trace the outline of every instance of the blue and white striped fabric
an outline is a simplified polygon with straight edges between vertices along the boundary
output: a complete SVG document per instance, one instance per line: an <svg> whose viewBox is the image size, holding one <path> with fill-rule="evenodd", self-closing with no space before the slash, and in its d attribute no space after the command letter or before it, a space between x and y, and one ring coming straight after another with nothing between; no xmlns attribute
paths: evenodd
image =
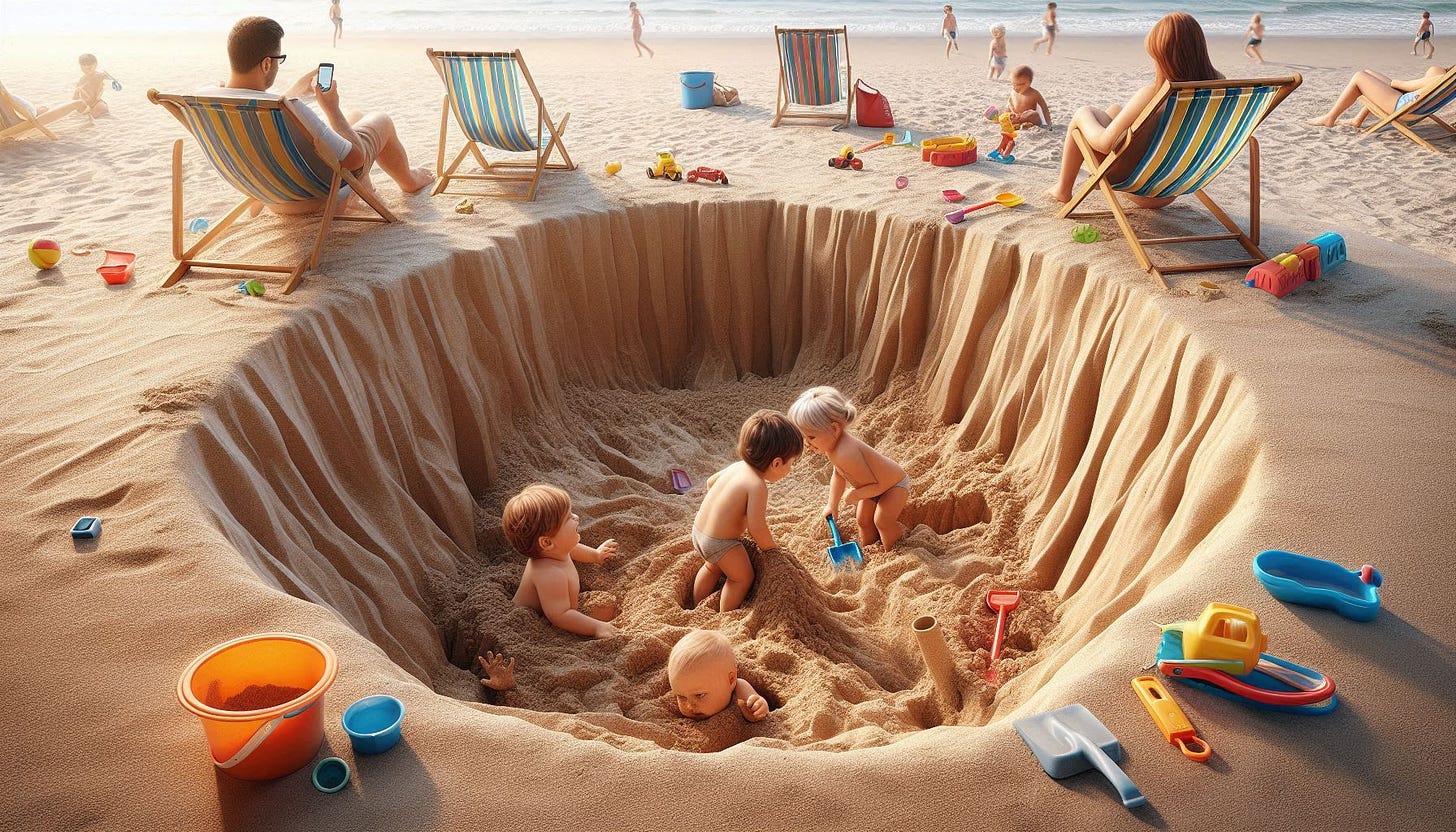
<svg viewBox="0 0 1456 832"><path fill-rule="evenodd" d="M296 127L286 118L281 102L219 97L177 96L181 115L188 129L195 137L209 162L226 181L242 193L270 204L300 201L328 196L334 172L315 152L311 139L301 127Z"/></svg>
<svg viewBox="0 0 1456 832"><path fill-rule="evenodd" d="M447 91L460 124L469 140L510 152L536 151L538 145L534 130L529 129L524 118L518 71L513 55L509 53L482 53L469 55L438 54Z"/></svg>
<svg viewBox="0 0 1456 832"><path fill-rule="evenodd" d="M1257 86L1178 90L1170 97L1162 113L1149 149L1133 172L1122 181L1113 185L1115 190L1148 197L1172 197L1201 190L1233 160L1272 106L1279 86Z"/></svg>

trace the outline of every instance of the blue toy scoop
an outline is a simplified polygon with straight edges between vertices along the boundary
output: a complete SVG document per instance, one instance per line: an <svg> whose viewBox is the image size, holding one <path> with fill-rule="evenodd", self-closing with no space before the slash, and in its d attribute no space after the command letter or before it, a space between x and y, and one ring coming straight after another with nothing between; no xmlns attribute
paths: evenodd
<svg viewBox="0 0 1456 832"><path fill-rule="evenodd" d="M1111 782L1124 806L1131 809L1145 805L1148 801L1118 764L1123 752L1119 740L1082 704L1072 704L1052 711L1015 720L1013 726L1049 776L1060 779L1096 768Z"/></svg>
<svg viewBox="0 0 1456 832"><path fill-rule="evenodd" d="M863 557L859 543L855 541L844 543L841 538L834 515L825 515L832 534L834 544L828 550L829 559L834 567L839 568L849 565L863 565Z"/></svg>

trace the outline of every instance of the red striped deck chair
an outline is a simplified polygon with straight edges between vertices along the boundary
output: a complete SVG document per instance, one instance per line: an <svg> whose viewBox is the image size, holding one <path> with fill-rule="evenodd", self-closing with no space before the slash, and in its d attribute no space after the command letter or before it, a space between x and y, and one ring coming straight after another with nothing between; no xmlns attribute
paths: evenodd
<svg viewBox="0 0 1456 832"><path fill-rule="evenodd" d="M436 51L427 47L426 53L446 88L442 108L436 171L439 179L433 193L442 194L454 179L505 183L505 189L453 192L510 199L534 200L544 170L572 170L576 167L568 155L562 137L571 114L565 114L558 124L553 122L519 50L500 52ZM467 141L448 168L445 164L448 124L452 113ZM512 153L533 153L534 159L488 161L479 148L479 144ZM530 128L521 93L523 80L534 104L534 131ZM468 154L472 156L480 168L480 173L456 173ZM551 162L552 155L560 155L560 161ZM550 136L543 145L543 131Z"/></svg>
<svg viewBox="0 0 1456 832"><path fill-rule="evenodd" d="M771 126L777 126L785 119L831 120L848 126L852 106L850 62L846 28L814 29L790 29L775 27L775 36L779 57L779 79L776 111Z"/></svg>
<svg viewBox="0 0 1456 832"><path fill-rule="evenodd" d="M0 140L16 138L34 131L39 132L49 139L56 140L57 136L45 126L71 113L85 110L85 104L80 101L72 101L49 110L39 115L32 115L29 110L13 99L1 82L0 85Z"/></svg>
<svg viewBox="0 0 1456 832"><path fill-rule="evenodd" d="M1153 99L1138 116L1120 145L1104 157L1093 149L1075 125L1069 133L1083 154L1084 165L1091 174L1058 215L1063 218L1079 219L1095 215L1073 213L1094 190L1100 187L1140 266L1166 285L1165 273L1210 271L1256 265L1267 259L1259 248L1259 149L1253 132L1275 107L1301 84L1303 78L1297 73L1288 78L1186 82L1165 82ZM1140 238L1135 234L1116 196L1117 192L1153 198L1195 194L1229 233L1178 237ZM1247 147L1249 160L1250 230L1247 234L1203 190ZM1154 266L1144 246L1234 240L1245 250L1249 259L1170 266ZM1109 181L1108 172L1138 137L1152 132L1151 144L1130 174L1116 182Z"/></svg>
<svg viewBox="0 0 1456 832"><path fill-rule="evenodd" d="M1358 101L1379 119L1376 124L1365 130L1365 134L1373 134L1386 128L1392 127L1421 146L1433 152L1437 150L1427 139L1414 132L1411 128L1423 121L1428 120L1434 123L1445 132L1434 137L1438 140L1449 138L1456 134L1456 128L1436 115L1439 111L1456 100L1456 65L1430 86L1417 92L1404 94L1393 113L1386 113L1383 108L1361 95Z"/></svg>
<svg viewBox="0 0 1456 832"><path fill-rule="evenodd" d="M194 245L183 251L182 139L174 141L172 157L172 243L178 266L162 283L165 288L178 282L192 267L288 274L282 294L292 293L306 270L315 268L333 219L370 222L394 222L398 220L384 205L373 188L342 167L330 148L314 136L280 100L168 95L148 90L148 99L169 111L194 137L208 162L227 183L246 197ZM313 247L304 260L296 264L264 264L197 260L248 209L264 205L324 199L320 224ZM342 185L347 184L378 216L335 216Z"/></svg>

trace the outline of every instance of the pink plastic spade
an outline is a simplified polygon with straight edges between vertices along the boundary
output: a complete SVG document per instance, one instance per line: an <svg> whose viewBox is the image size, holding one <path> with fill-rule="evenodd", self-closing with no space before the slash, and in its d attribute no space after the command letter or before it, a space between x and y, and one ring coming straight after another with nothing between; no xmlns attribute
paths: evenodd
<svg viewBox="0 0 1456 832"><path fill-rule="evenodd" d="M986 601L989 608L997 613L997 621L987 669L984 678L990 681L996 681L996 673L995 664L1002 646L1007 614L1019 605L1021 598L1021 591L1011 590L992 590L987 594Z"/></svg>

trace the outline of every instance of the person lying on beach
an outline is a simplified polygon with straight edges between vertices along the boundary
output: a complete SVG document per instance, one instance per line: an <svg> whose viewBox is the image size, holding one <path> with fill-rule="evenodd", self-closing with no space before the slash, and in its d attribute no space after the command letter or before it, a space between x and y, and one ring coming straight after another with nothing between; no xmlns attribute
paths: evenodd
<svg viewBox="0 0 1456 832"><path fill-rule="evenodd" d="M1363 95L1390 113L1416 99L1424 89L1435 84L1440 78L1450 71L1450 67L1430 66L1422 78L1404 80L1392 79L1380 73L1368 70L1362 70L1355 73L1332 107L1326 114L1308 122L1312 126L1333 127L1337 124L1359 128L1371 114L1369 110L1363 107L1353 119L1342 122L1336 120Z"/></svg>
<svg viewBox="0 0 1456 832"><path fill-rule="evenodd" d="M857 519L863 546L880 541L886 550L892 549L907 530L898 520L909 498L910 479L901 466L848 431L857 414L855 407L842 393L833 387L821 386L805 391L789 409L789 417L803 434L806 445L826 455L833 466L829 486L829 497L823 511L824 516L837 515L841 499L857 506Z"/></svg>
<svg viewBox="0 0 1456 832"><path fill-rule="evenodd" d="M697 720L706 719L724 710L730 702L735 703L746 720L756 722L763 720L770 711L767 702L748 682L737 675L736 658L729 640L718 631L693 630L675 644L669 656L667 670L669 685L678 709L683 716Z"/></svg>
<svg viewBox="0 0 1456 832"><path fill-rule="evenodd" d="M354 114L346 119L340 105L340 87L337 77L326 91L318 87L316 68L304 74L282 95L266 92L274 83L287 56L282 50L283 27L274 20L264 17L248 17L237 22L228 36L228 54L231 71L226 84L200 89L198 95L251 99L272 98L283 100L308 130L336 154L341 165L366 182L375 162L407 194L417 192L434 180L434 174L426 167L411 167L391 117L382 113ZM305 200L270 206L276 213L303 213L320 209L325 200ZM296 99L311 93L328 120L327 124L309 107Z"/></svg>
<svg viewBox="0 0 1456 832"><path fill-rule="evenodd" d="M1005 38L1005 27L999 24L992 27L988 61L988 79L994 80L999 79L1004 72L1007 60L1007 48Z"/></svg>
<svg viewBox="0 0 1456 832"><path fill-rule="evenodd" d="M698 604L714 591L720 578L724 579L719 604L721 613L737 609L752 586L756 573L746 547L741 539L746 530L764 555L776 554L780 551L767 522L768 485L786 478L803 449L802 438L797 428L782 413L761 409L749 417L741 427L737 449L740 460L713 474L707 481L707 491L695 517L691 534L693 549L704 561L693 581L693 603Z"/></svg>
<svg viewBox="0 0 1456 832"><path fill-rule="evenodd" d="M75 85L73 93L73 100L79 101L85 106L85 112L93 118L106 115L109 111L108 105L102 99L106 81L112 80L110 75L97 69L98 61L94 55L87 53L80 56L78 60L82 75Z"/></svg>
<svg viewBox="0 0 1456 832"><path fill-rule="evenodd" d="M513 599L515 605L539 610L557 628L579 635L600 638L616 635L617 630L610 623L592 618L579 610L580 579L575 563L601 563L615 556L620 548L616 539L608 539L596 548L583 545L579 531L580 518L573 513L569 495L562 489L547 484L532 484L507 501L502 517L503 531L512 548L528 558L520 585Z"/></svg>
<svg viewBox="0 0 1456 832"><path fill-rule="evenodd" d="M1048 128L1051 124L1048 105L1040 92L1030 85L1035 77L1030 66L1022 65L1015 68L1011 74L1012 91L1008 100L1008 112L1012 114L1013 123Z"/></svg>
<svg viewBox="0 0 1456 832"><path fill-rule="evenodd" d="M1202 28L1192 16L1182 12L1174 12L1165 16L1154 25L1145 39L1145 47L1156 69L1152 82L1138 90L1125 105L1109 107L1106 111L1085 106L1076 111L1070 122L1064 146L1058 181L1046 194L1055 201L1065 203L1071 199L1077 176L1083 165L1083 156L1073 137L1072 127L1079 128L1096 155L1097 163L1123 141L1129 129L1165 81L1198 81L1222 79L1223 75L1213 67ZM1108 180L1115 182L1125 178L1141 160L1153 138L1151 130L1135 136L1108 174ZM1174 201L1175 197L1153 198L1122 194L1134 204L1146 208L1164 207Z"/></svg>

